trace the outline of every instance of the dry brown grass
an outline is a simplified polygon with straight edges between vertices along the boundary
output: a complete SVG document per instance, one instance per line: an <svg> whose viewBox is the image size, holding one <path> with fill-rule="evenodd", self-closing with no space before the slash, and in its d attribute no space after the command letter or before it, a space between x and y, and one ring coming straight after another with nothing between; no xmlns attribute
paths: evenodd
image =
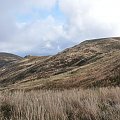
<svg viewBox="0 0 120 120"><path fill-rule="evenodd" d="M7 92L1 92L0 95L0 120L120 120L120 87L115 87L117 88L102 88L93 90L87 89L89 90L81 90L83 89L78 90L76 89L72 90L58 91L43 91L41 90L37 91L23 92L25 91Z"/></svg>

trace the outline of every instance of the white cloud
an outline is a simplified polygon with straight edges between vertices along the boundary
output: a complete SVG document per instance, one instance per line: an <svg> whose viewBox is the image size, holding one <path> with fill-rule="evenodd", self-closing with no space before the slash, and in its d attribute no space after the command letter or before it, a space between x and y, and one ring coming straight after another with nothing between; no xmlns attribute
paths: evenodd
<svg viewBox="0 0 120 120"><path fill-rule="evenodd" d="M65 32L62 24L56 22L54 18L52 16L48 16L46 19L42 20L37 20L31 23L16 23L16 24L18 28L16 34L10 38L9 39L11 40L7 41L7 45L5 48L6 41L4 42L3 43L1 49L0 47L1 51L3 49L8 52L9 50L13 52L14 54L16 51L29 52L27 53L33 52L30 50L36 51L36 54L44 54L41 52L44 52L46 54L52 54L58 52L60 49L59 44L63 44L64 40L63 42L59 42L60 39L63 38L65 39L66 34Z"/></svg>
<svg viewBox="0 0 120 120"><path fill-rule="evenodd" d="M76 43L76 44L85 39L113 36L119 36L120 34L120 12L119 14L120 8L120 1L118 0L62 0L26 0L10 0L12 1L6 0L1 0L0 3L0 17L1 15L0 24L0 51L4 51L16 53L27 54L52 54L56 53L61 50ZM33 20L29 20L29 22L23 21L24 22L17 21L16 16L16 14L24 15L28 15L37 14L32 10L34 9L38 9L37 18L36 16ZM63 21L57 20L55 15L51 15L53 14L51 13L56 11L52 11L55 6L57 2L60 9L64 15L66 20L65 22ZM41 19L39 15L39 10L43 11L43 15L45 10L46 11L50 14L46 16L47 17ZM59 17L59 12L58 15Z"/></svg>
<svg viewBox="0 0 120 120"><path fill-rule="evenodd" d="M59 0L59 4L61 9L66 16L67 16L68 20L68 29L70 29L69 34L73 33L74 30L76 34L78 32L81 37L79 38L91 38L103 37L107 36L118 35L119 32L118 32L120 28L119 23L120 25L120 12L119 14L120 8L120 1L118 0L81 0L76 0L72 1L66 0ZM73 32L72 30L73 28ZM97 34L98 33L100 34Z"/></svg>
<svg viewBox="0 0 120 120"><path fill-rule="evenodd" d="M31 0L29 1L31 4L31 6L35 6L39 8L44 9L51 10L54 6L56 4L56 0L49 0L51 1L45 0ZM27 3L28 5L28 0Z"/></svg>
<svg viewBox="0 0 120 120"><path fill-rule="evenodd" d="M25 54L28 53L33 52L31 51L32 49L34 54L34 51L36 51L36 53L42 54L42 52L40 52L49 48L50 50L50 43L49 42L54 40L58 38L61 31L62 27L58 24L57 24L52 16L48 16L47 18L43 20L39 19L35 19L35 20L28 23L24 22L20 23L16 21L16 13L21 14L28 14L32 12L33 8L39 9L44 11L51 11L51 9L55 6L56 2L56 0L50 0L50 2L48 2L48 0L25 0L27 1L21 0L22 1L18 0L16 3L16 0L6 1L1 0L0 3L0 13L1 17L0 22L0 45L1 43L0 51L11 52L15 53L22 52L22 55L25 51ZM38 49L36 46L39 47L39 52L35 50ZM52 54L53 50L51 53Z"/></svg>

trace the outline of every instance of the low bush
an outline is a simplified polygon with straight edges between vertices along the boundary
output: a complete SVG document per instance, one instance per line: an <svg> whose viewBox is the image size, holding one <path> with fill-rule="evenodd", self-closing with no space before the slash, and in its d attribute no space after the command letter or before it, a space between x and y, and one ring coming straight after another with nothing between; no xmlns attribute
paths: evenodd
<svg viewBox="0 0 120 120"><path fill-rule="evenodd" d="M115 87L117 88L101 88L92 90L90 89L85 90L79 89L59 91L49 91L51 90L46 91L40 90L36 91L24 92L26 91L5 92L1 92L0 95L0 120L120 120L120 87Z"/></svg>

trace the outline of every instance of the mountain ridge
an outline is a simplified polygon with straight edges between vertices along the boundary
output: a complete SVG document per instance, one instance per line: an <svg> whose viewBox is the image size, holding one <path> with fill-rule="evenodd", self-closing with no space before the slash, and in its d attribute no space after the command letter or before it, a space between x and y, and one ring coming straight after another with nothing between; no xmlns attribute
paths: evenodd
<svg viewBox="0 0 120 120"><path fill-rule="evenodd" d="M81 43L70 48L68 48L61 52L53 56L35 57L25 58L22 60L10 66L10 67L3 71L0 70L0 82L0 86L12 89L63 89L63 88L67 89L79 87L83 87L84 88L93 86L97 87L102 86L111 86L119 85L120 83L120 79L119 81L120 75L120 38L118 37L115 37L111 38L105 38L90 40L85 41Z"/></svg>
<svg viewBox="0 0 120 120"><path fill-rule="evenodd" d="M3 67L9 64L11 64L18 61L22 59L23 58L17 55L12 54L10 53L0 52L0 67Z"/></svg>

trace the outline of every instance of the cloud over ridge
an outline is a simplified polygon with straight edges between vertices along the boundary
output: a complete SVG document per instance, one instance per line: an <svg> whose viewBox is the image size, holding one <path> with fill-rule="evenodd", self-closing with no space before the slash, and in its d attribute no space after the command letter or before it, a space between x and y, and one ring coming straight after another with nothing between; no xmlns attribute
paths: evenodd
<svg viewBox="0 0 120 120"><path fill-rule="evenodd" d="M119 14L120 9L119 4L120 6L120 1L118 0L81 0L76 0L72 1L68 0L31 0L17 0L19 1L14 0L8 1L10 0L0 0L0 13L1 17L0 22L0 51L11 52L22 55L28 54L41 55L54 54L62 50L67 47L69 47L82 41L86 39L90 39L94 38L114 36L119 36L120 32L120 12Z"/></svg>

